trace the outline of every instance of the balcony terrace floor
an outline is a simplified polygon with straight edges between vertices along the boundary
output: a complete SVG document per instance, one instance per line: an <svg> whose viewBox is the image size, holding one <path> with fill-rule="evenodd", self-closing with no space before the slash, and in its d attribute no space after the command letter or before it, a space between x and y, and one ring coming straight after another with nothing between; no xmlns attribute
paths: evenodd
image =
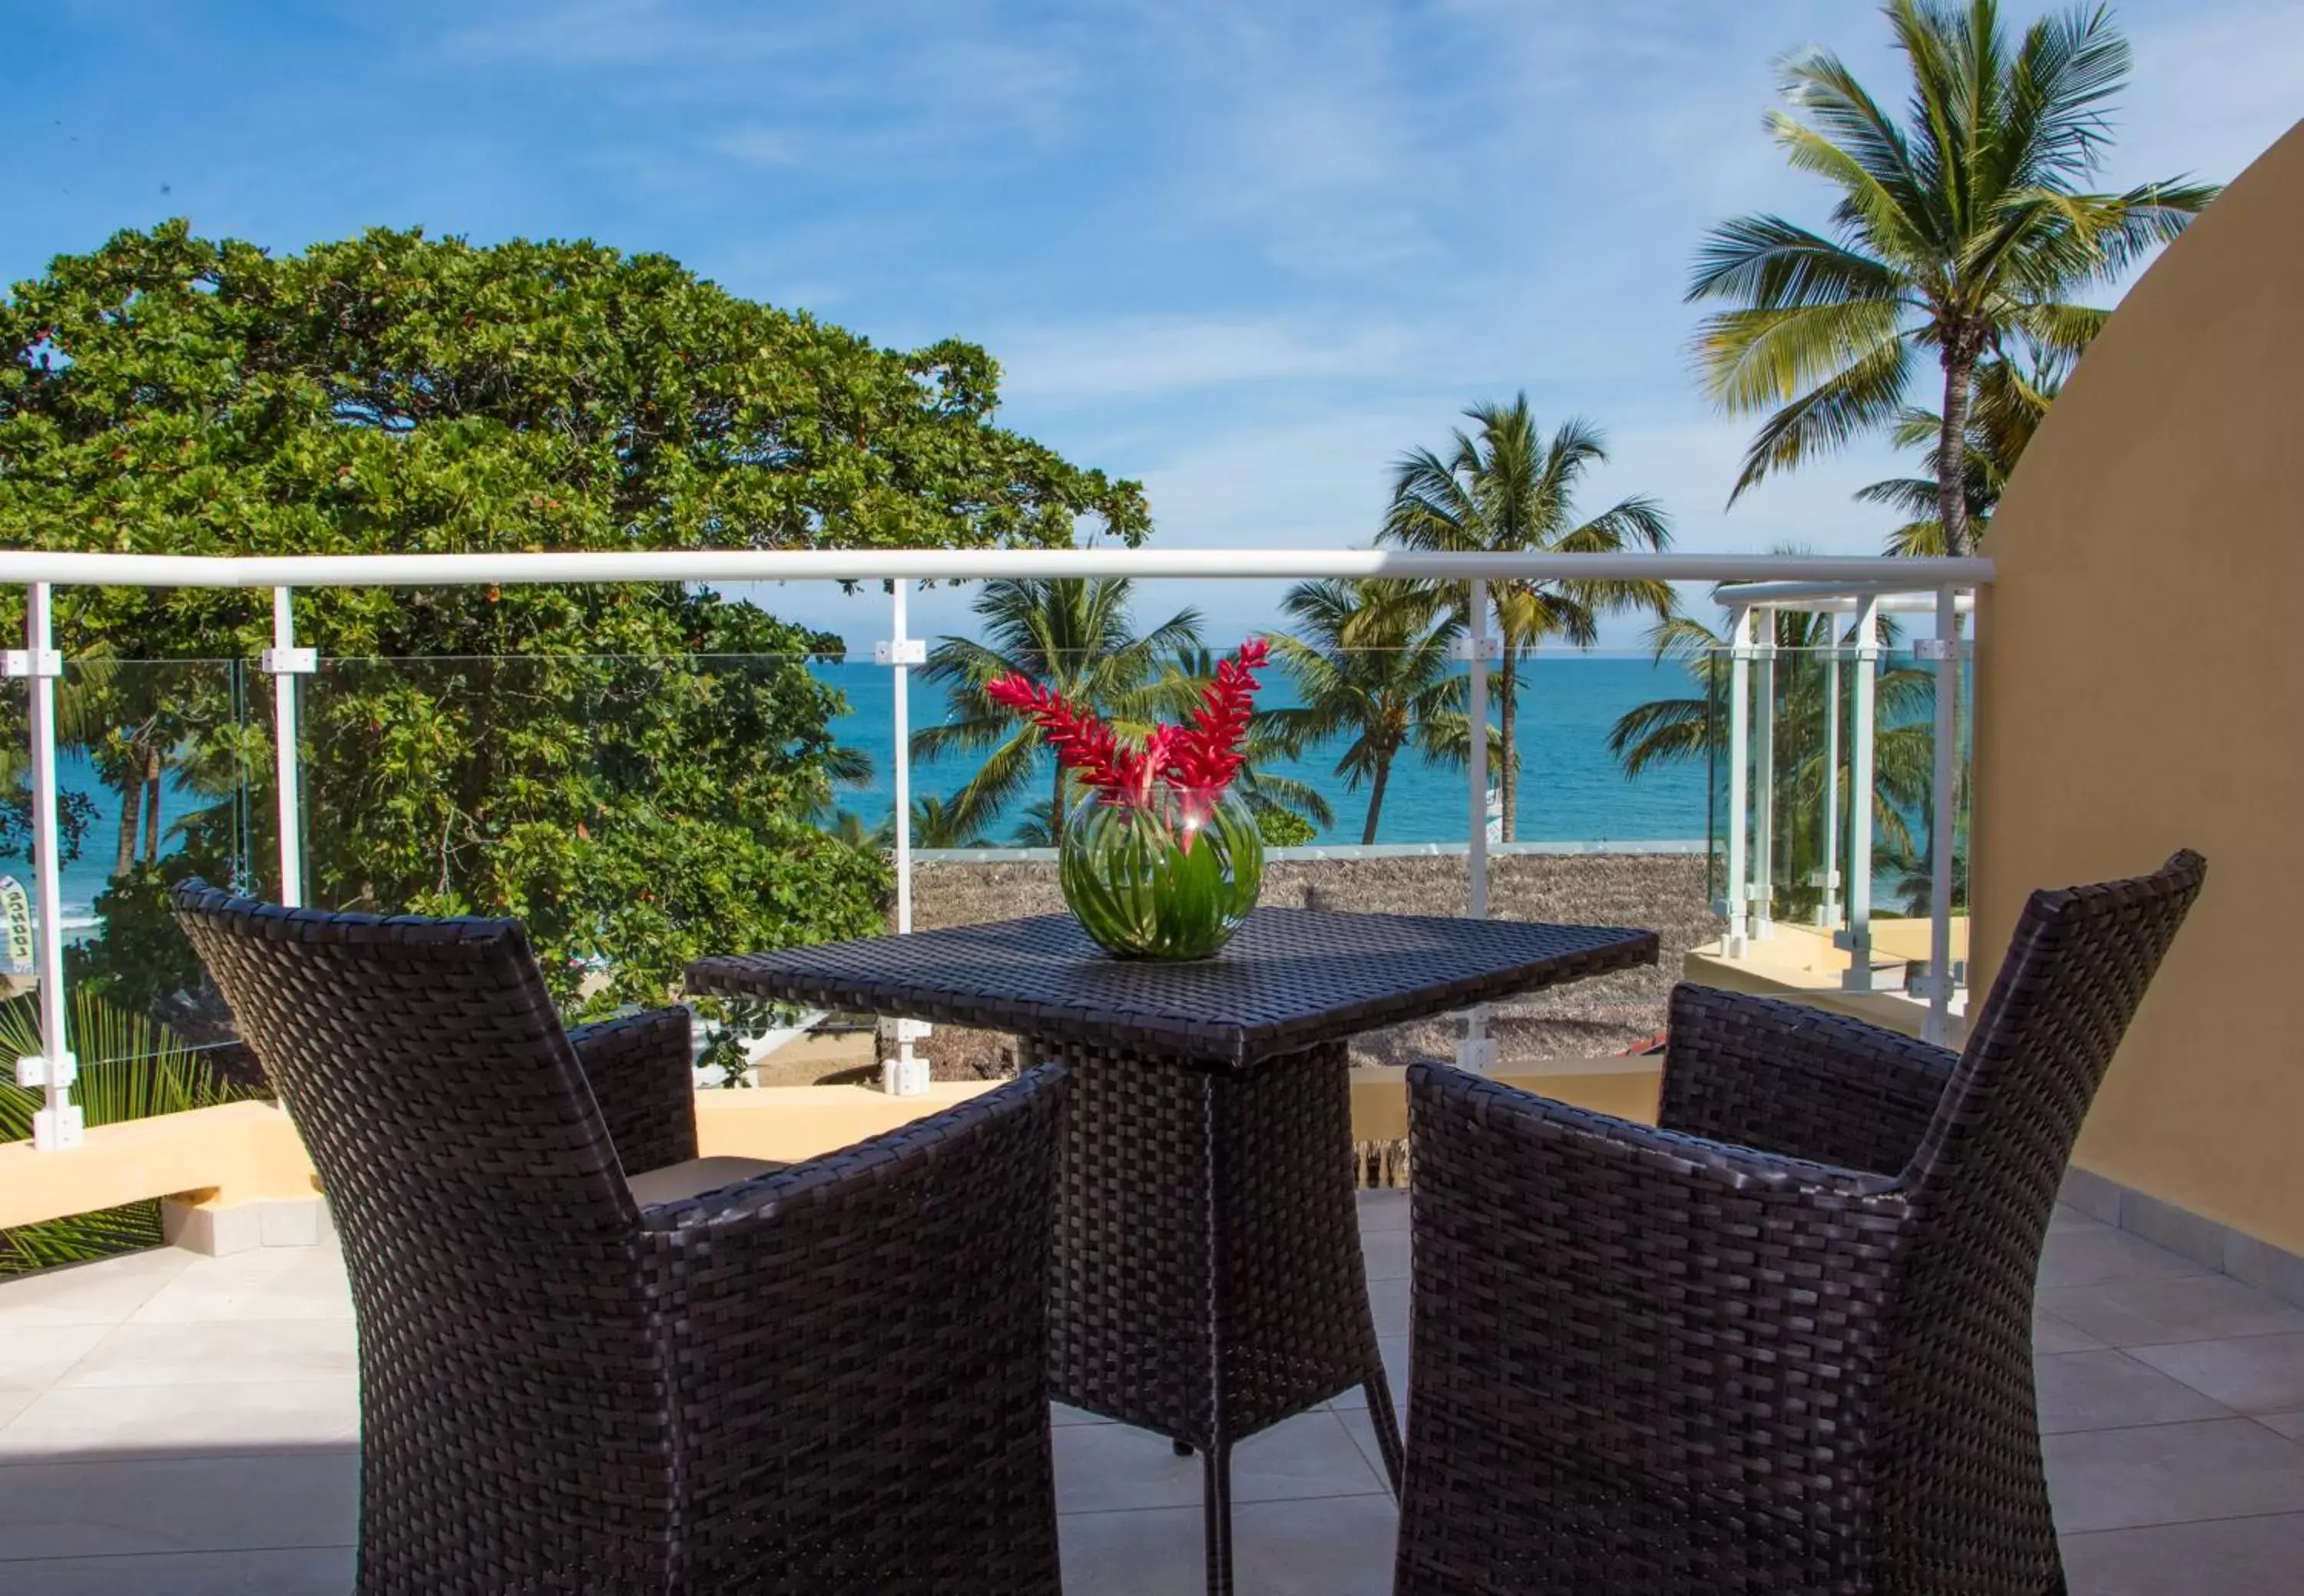
<svg viewBox="0 0 2304 1596"><path fill-rule="evenodd" d="M352 1583L358 1457L352 1320L339 1253L328 1244L210 1259L168 1249L0 1284L0 1589L47 1596L338 1596ZM2037 1336L2045 1445L2074 1596L2251 1596L2295 1592L2304 1560L2304 1312L2127 1234L2060 1210L2044 1263ZM1243 1443L1234 1456L1241 1592L1377 1596L1388 1590L1394 1518L1364 1410L1343 1400ZM1201 1590L1199 1467L1153 1436L1059 1410L1054 1430L1067 1592L1075 1596L1181 1596ZM1360 1213L1375 1308L1396 1381L1406 1370L1408 1238L1404 1194L1364 1194Z"/></svg>

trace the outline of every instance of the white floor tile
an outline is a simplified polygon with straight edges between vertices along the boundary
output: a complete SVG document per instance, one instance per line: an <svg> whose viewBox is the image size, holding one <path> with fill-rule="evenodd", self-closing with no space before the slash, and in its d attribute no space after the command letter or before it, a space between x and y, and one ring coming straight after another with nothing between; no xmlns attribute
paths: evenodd
<svg viewBox="0 0 2304 1596"><path fill-rule="evenodd" d="M335 1380L168 1386L101 1386L55 1388L38 1396L0 1430L0 1463L262 1451L284 1447L348 1447L355 1444L359 1421L358 1385L351 1377Z"/></svg>
<svg viewBox="0 0 2304 1596"><path fill-rule="evenodd" d="M357 1373L354 1325L349 1318L272 1320L230 1320L194 1323L128 1323L110 1330L56 1382L60 1387L254 1384L353 1377Z"/></svg>
<svg viewBox="0 0 2304 1596"><path fill-rule="evenodd" d="M19 1328L35 1325L114 1324L124 1320L191 1264L193 1255L181 1249L162 1247L87 1264L53 1269L0 1281L0 1337Z"/></svg>

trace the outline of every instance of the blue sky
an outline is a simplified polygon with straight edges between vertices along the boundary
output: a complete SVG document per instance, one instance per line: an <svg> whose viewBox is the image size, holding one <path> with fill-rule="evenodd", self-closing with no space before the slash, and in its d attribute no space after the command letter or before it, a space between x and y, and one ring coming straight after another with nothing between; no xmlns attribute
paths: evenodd
<svg viewBox="0 0 2304 1596"><path fill-rule="evenodd" d="M672 254L737 292L815 311L890 344L960 335L987 344L1006 368L1004 420L1083 462L1146 480L1164 544L1363 546L1373 537L1389 462L1411 445L1440 445L1463 404L1526 387L1544 420L1583 413L1608 429L1615 453L1589 504L1642 490L1665 501L1684 548L1876 552L1888 516L1848 497L1896 463L1869 447L1724 505L1750 422L1714 416L1690 379L1682 288L1693 247L1709 222L1756 208L1820 221L1826 196L1784 167L1759 128L1779 55L1810 43L1834 47L1886 96L1897 82L1880 19L1860 0L1624 0L1607 5L1494 0L1398 5L1184 0L1122 4L716 4L664 0L369 4L0 0L13 73L0 167L0 273L12 282L111 233L173 215L283 250L385 222L472 236L577 235ZM2304 8L2288 0L2133 0L2117 8L2139 56L2105 187L2183 172L2227 180L2304 112ZM1221 634L1269 610L1262 590L1149 594L1147 607L1198 599ZM818 619L866 639L877 621L830 600ZM931 626L956 619L948 594L925 606Z"/></svg>

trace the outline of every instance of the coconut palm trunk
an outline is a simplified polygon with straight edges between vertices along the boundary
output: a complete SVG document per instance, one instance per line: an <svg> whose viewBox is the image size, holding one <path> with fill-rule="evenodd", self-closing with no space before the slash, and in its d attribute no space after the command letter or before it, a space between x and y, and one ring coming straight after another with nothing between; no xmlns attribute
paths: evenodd
<svg viewBox="0 0 2304 1596"><path fill-rule="evenodd" d="M1966 459L1966 443L1977 356L1969 338L1962 336L1949 345L1944 354L1944 393L1937 454L1938 506L1943 526L1945 555L1955 558L1971 553L1968 511L1968 482L1959 464Z"/></svg>
<svg viewBox="0 0 2304 1596"><path fill-rule="evenodd" d="M117 832L115 859L113 878L126 877L134 863L143 783L140 771L120 781L121 811Z"/></svg>
<svg viewBox="0 0 2304 1596"><path fill-rule="evenodd" d="M157 862L162 803L161 779L163 762L158 750L155 748L148 751L142 793L144 814L143 862L148 867Z"/></svg>
<svg viewBox="0 0 2304 1596"><path fill-rule="evenodd" d="M1361 838L1362 845L1373 845L1377 840L1381 811L1387 789L1393 755L1388 751L1377 756L1370 788L1370 796Z"/></svg>

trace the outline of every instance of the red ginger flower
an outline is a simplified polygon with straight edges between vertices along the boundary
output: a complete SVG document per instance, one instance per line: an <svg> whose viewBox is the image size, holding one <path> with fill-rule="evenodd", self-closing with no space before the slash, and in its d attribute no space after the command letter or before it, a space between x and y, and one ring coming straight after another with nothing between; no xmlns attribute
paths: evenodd
<svg viewBox="0 0 2304 1596"><path fill-rule="evenodd" d="M1241 748L1250 721L1253 695L1258 687L1252 672L1266 665L1269 649L1262 638L1245 641L1235 658L1220 662L1215 680L1204 690L1202 705L1192 716L1192 726L1179 733L1170 772L1171 781L1181 788L1220 791L1228 786L1246 762Z"/></svg>
<svg viewBox="0 0 2304 1596"><path fill-rule="evenodd" d="M1077 710L1052 689L1043 688L1020 675L1012 675L987 684L987 697L1038 725L1061 765L1074 771L1086 785L1106 790L1115 789L1122 778L1117 736L1089 711Z"/></svg>
<svg viewBox="0 0 2304 1596"><path fill-rule="evenodd" d="M1215 794L1225 789L1246 764L1241 747L1250 718L1252 696L1258 687L1252 672L1266 665L1269 649L1261 638L1244 642L1236 657L1221 662L1188 726L1156 726L1141 749L1122 749L1116 735L1090 711L1076 709L1056 692L1017 674L997 679L986 686L987 698L1038 725L1060 763L1113 802L1148 803L1156 782L1182 790Z"/></svg>

